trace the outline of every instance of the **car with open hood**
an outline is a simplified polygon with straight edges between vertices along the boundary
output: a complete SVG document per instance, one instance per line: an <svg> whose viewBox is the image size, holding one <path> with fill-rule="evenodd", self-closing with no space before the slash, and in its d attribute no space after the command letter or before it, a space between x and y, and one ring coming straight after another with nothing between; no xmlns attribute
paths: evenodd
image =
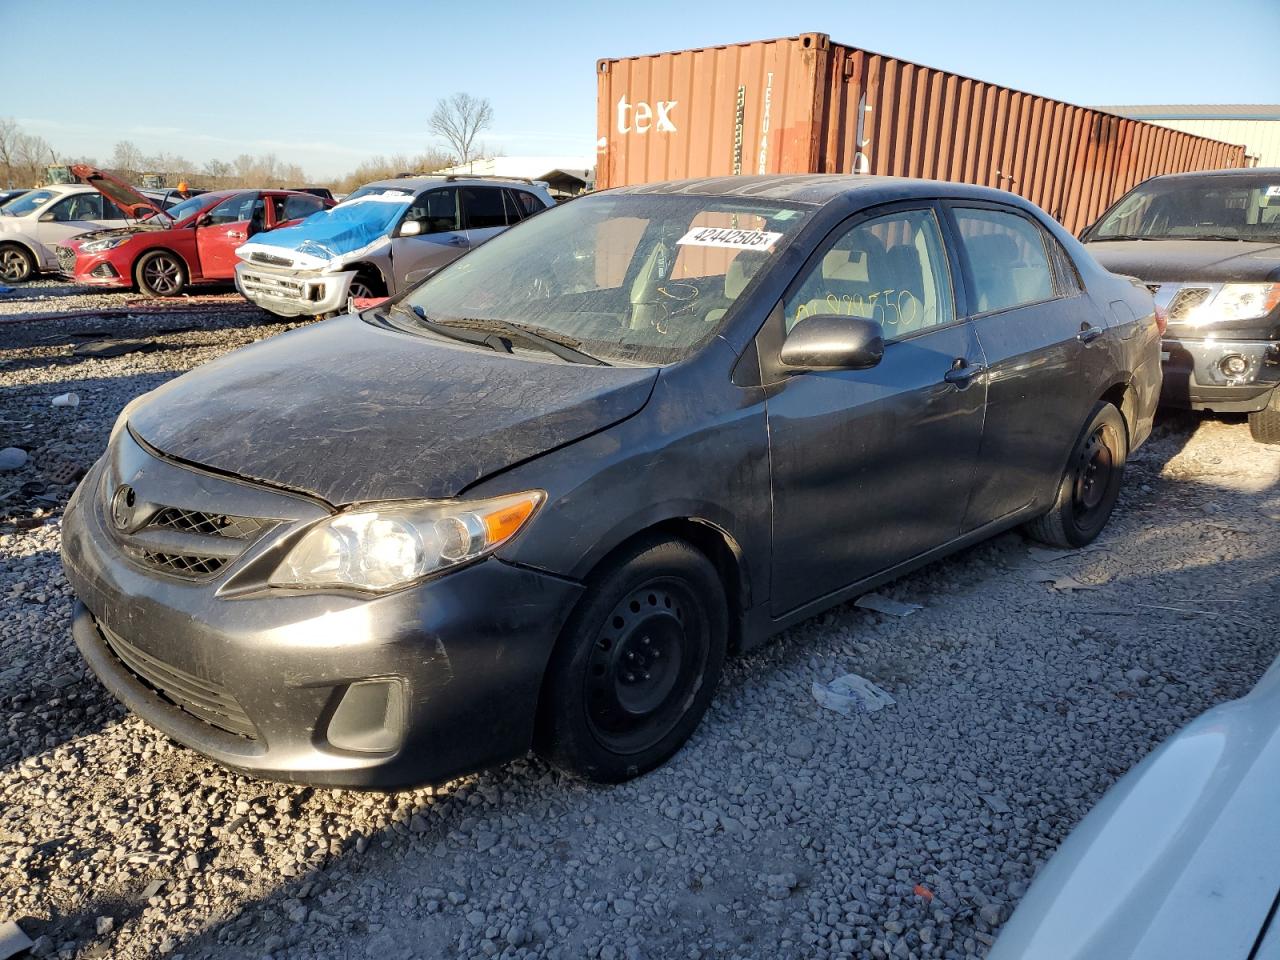
<svg viewBox="0 0 1280 960"><path fill-rule="evenodd" d="M242 771L289 780L378 788L439 781L536 750L565 770L598 781L622 781L664 762L695 729L714 694L726 655L936 558L1018 525L1059 547L1086 545L1104 528L1121 487L1126 455L1149 435L1159 386L1159 334L1152 298L1142 284L1104 272L1060 226L1026 200L989 188L892 178L807 175L718 178L630 187L581 197L521 222L387 303L285 333L209 363L132 402L119 416L105 454L77 489L63 520L63 567L77 597L72 633L91 668L134 711L174 738Z"/></svg>
<svg viewBox="0 0 1280 960"><path fill-rule="evenodd" d="M1280 791L1280 663L1278 659L1249 694L1207 712L1170 738L1116 783L1072 832L1038 875L998 938L988 960L1091 960L1114 957L1130 960L1277 960L1280 956L1280 824L1276 816L1276 798Z"/></svg>
<svg viewBox="0 0 1280 960"><path fill-rule="evenodd" d="M56 184L24 192L0 207L0 281L8 283L25 281L45 272L59 272L56 248L78 235L89 231L122 226L128 222L129 213L106 199L92 187L84 184Z"/></svg>
<svg viewBox="0 0 1280 960"><path fill-rule="evenodd" d="M1081 235L1091 254L1106 268L1147 282L1169 319L1164 344L1164 404L1182 408L1248 414L1253 437L1261 442L1280 442L1280 169L1254 168L1221 170L1154 177L1133 188Z"/></svg>
<svg viewBox="0 0 1280 960"><path fill-rule="evenodd" d="M408 176L364 185L326 213L294 227L251 240L237 250L236 284L245 297L268 310L284 316L325 316L346 307L348 300L374 299L400 293L508 227L555 204L543 185L531 181L461 176Z"/></svg>
<svg viewBox="0 0 1280 960"><path fill-rule="evenodd" d="M137 289L152 296L176 296L195 284L231 281L236 264L235 249L250 237L302 219L332 204L320 198L296 191L249 189L203 192L166 209L162 204L115 177L86 166L74 166L73 172L132 217L130 224L86 232L56 247L61 272L78 283L111 288Z"/></svg>

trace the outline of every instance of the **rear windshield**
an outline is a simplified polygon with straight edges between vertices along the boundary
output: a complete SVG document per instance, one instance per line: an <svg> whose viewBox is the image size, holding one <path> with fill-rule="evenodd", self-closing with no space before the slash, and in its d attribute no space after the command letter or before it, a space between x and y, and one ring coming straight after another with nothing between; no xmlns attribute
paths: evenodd
<svg viewBox="0 0 1280 960"><path fill-rule="evenodd" d="M1084 237L1089 241L1135 239L1220 239L1273 241L1280 240L1280 176L1253 175L1221 176L1151 181L1140 185L1119 201Z"/></svg>
<svg viewBox="0 0 1280 960"><path fill-rule="evenodd" d="M430 319L445 323L476 323L496 319L542 331L607 361L664 364L684 358L717 332L725 316L756 274L776 258L808 219L812 206L705 196L599 194L553 208L498 235L409 293L405 305L420 307Z"/></svg>

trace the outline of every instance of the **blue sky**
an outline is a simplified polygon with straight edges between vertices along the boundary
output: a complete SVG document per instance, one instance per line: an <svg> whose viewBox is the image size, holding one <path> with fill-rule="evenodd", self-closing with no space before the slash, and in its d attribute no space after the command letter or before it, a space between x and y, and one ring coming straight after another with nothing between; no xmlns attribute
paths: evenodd
<svg viewBox="0 0 1280 960"><path fill-rule="evenodd" d="M426 121L437 98L461 90L490 99L496 122L482 139L506 155L594 153L596 59L811 32L827 32L834 40L1076 103L1280 103L1280 61L1273 49L1280 32L1280 0L1074 0L1068 3L1019 3L1006 0L891 0L861 3L739 0L732 3L663 0L543 3L374 1L355 4L318 0L183 0L0 0L0 116L11 116L66 154L108 158L115 141L128 138L147 153L165 150L199 161L268 152L301 164L315 179L341 174L372 154L417 153L431 142Z"/></svg>

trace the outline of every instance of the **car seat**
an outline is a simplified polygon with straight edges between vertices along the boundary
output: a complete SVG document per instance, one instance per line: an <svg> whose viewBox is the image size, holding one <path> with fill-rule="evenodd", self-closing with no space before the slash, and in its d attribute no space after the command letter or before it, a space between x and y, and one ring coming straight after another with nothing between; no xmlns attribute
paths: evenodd
<svg viewBox="0 0 1280 960"><path fill-rule="evenodd" d="M932 318L927 315L924 272L919 251L913 243L899 243L887 251L884 258L884 271L877 286L881 297L887 299L880 313L887 337L904 337L932 324Z"/></svg>
<svg viewBox="0 0 1280 960"><path fill-rule="evenodd" d="M1015 285L1014 268L1020 259L1015 241L1007 233L986 233L965 237L965 243L976 288L976 308L978 313L1001 309L1017 303L1019 299Z"/></svg>

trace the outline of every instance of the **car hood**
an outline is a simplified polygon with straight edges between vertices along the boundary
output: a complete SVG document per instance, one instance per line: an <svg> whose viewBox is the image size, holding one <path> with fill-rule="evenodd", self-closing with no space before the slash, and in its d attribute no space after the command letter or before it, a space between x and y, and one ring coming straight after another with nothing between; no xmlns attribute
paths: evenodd
<svg viewBox="0 0 1280 960"><path fill-rule="evenodd" d="M236 250L237 257L252 262L254 251L273 257L272 262L277 262L283 253L291 262L293 267L303 269L321 269L351 255L363 255L381 244L389 242L389 232L414 198L410 192L389 190L384 193L370 194L315 213L296 225L283 227L257 236Z"/></svg>
<svg viewBox="0 0 1280 960"><path fill-rule="evenodd" d="M1111 272L1137 277L1146 282L1156 283L1198 281L1203 282L1254 282L1280 279L1280 243L1244 241L1184 240L1144 240L1140 241L1098 241L1087 243L1086 247L1095 260Z"/></svg>
<svg viewBox="0 0 1280 960"><path fill-rule="evenodd" d="M167 230L168 225L144 223L121 227L96 230L80 233L66 243L67 246L75 247L84 242L118 236Z"/></svg>
<svg viewBox="0 0 1280 960"><path fill-rule="evenodd" d="M1040 874L1000 936L988 960L1051 956L1065 960L1112 956L1136 960L1166 960L1170 957L1213 957L1219 960L1247 960L1280 890L1280 820L1274 814L1280 780L1280 663L1279 659L1249 695L1209 711L1166 742L1114 786L1069 837Z"/></svg>
<svg viewBox="0 0 1280 960"><path fill-rule="evenodd" d="M163 454L220 472L313 495L337 506L363 501L451 498L484 477L605 428L637 412L645 405L657 376L657 369L585 366L456 348L436 339L378 327L348 315L272 338L211 362L153 391L129 413L131 432Z"/></svg>
<svg viewBox="0 0 1280 960"><path fill-rule="evenodd" d="M92 186L132 218L137 218L149 211L157 215L163 215L162 208L130 185L110 175L84 164L78 164L71 167L72 173L81 181Z"/></svg>

